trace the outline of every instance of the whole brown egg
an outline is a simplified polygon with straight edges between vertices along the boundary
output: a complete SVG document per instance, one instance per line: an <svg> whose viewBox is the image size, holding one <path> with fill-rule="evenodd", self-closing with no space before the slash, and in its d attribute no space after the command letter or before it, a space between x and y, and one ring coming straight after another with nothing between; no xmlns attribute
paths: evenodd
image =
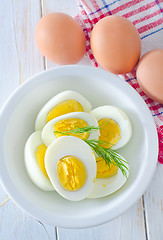
<svg viewBox="0 0 163 240"><path fill-rule="evenodd" d="M38 23L35 31L35 35L36 43L38 47L42 54L52 61L58 64L74 64L81 60L85 53L86 45L84 33L81 27L73 18L66 14L62 13L52 13L42 18Z"/></svg>
<svg viewBox="0 0 163 240"><path fill-rule="evenodd" d="M152 50L143 55L138 64L136 74L138 82L142 90L152 99L158 102L163 104L163 49L155 49L153 50Z"/></svg>
<svg viewBox="0 0 163 240"><path fill-rule="evenodd" d="M141 50L141 40L138 32L132 22L125 18L117 15L111 15L113 16L108 16L100 20L94 27L92 31L90 39L91 47L94 56L97 61L103 68L116 74L124 74L130 72L134 68L137 63L140 56Z"/></svg>

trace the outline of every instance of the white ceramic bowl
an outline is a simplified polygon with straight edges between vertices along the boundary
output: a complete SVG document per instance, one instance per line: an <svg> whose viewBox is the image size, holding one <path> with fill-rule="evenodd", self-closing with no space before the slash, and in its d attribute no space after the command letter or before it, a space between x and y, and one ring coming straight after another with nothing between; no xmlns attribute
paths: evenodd
<svg viewBox="0 0 163 240"><path fill-rule="evenodd" d="M155 125L152 117L145 103L136 91L128 84L113 74L95 68L83 66L64 66L42 72L29 80L16 90L9 99L1 111L0 116L0 131L1 135L0 156L0 176L2 184L13 200L23 209L37 219L45 223L68 228L76 228L89 227L104 223L116 217L124 212L140 198L152 178L157 162L158 149L157 134ZM94 108L103 105L114 105L124 110L131 120L133 131L132 137L128 144L119 151L126 159L129 163L130 169L130 176L127 182L121 189L109 196L99 199L87 199L77 202L72 202L64 199L55 192L45 192L36 187L29 178L26 171L24 161L24 146L27 139L34 130L35 120L38 113L41 108L51 97L64 90L76 90L87 98L92 104Z"/></svg>

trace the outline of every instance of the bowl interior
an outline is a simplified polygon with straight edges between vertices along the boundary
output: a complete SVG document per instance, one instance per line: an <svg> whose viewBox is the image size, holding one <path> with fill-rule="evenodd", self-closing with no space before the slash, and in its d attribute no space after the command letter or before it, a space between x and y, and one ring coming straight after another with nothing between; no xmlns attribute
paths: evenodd
<svg viewBox="0 0 163 240"><path fill-rule="evenodd" d="M95 225L109 220L117 216L127 209L141 195L152 176L157 159L157 136L155 126L149 111L143 101L139 96L130 86L114 75L109 73L92 68L69 66L71 67L57 68L40 74L34 77L18 89L8 101L1 114L1 130L2 145L0 148L1 176L2 183L8 192L17 204L35 217L44 222L55 225L65 227L86 227ZM99 199L87 199L77 202L72 202L64 199L55 192L45 192L36 187L27 175L24 162L24 148L26 140L34 130L35 120L38 113L42 106L52 97L63 90L73 90L77 91L87 98L92 104L93 108L103 105L112 105L122 108L130 119L132 124L133 132L131 139L127 145L118 151L129 162L130 170L130 175L128 181L121 189L109 196ZM154 142L152 147L153 153L149 142L152 137ZM142 179L147 177L148 181L143 183ZM152 164L147 164L150 160Z"/></svg>

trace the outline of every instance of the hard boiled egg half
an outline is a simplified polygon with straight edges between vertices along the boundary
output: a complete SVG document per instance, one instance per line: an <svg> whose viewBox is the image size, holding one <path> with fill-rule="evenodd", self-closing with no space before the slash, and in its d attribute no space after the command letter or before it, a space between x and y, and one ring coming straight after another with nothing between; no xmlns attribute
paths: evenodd
<svg viewBox="0 0 163 240"><path fill-rule="evenodd" d="M95 183L96 173L96 161L93 153L91 147L82 140L73 136L62 136L52 143L48 148L45 155L45 167L51 182L54 187L59 194L68 200L77 201L81 200L89 196L93 189Z"/></svg>
<svg viewBox="0 0 163 240"><path fill-rule="evenodd" d="M53 191L54 189L50 181L45 168L45 164L44 160L46 151L47 149L43 142L42 141L41 136L41 132L39 131L37 131L33 133L28 139L25 146L25 163L28 174L32 181L41 189L47 191Z"/></svg>
<svg viewBox="0 0 163 240"><path fill-rule="evenodd" d="M78 133L76 134L69 133L66 131L72 131L70 130L74 129L92 126L98 127L98 123L95 117L92 115L88 113L82 112L73 112L71 113L65 114L55 118L46 124L42 132L42 138L44 143L47 147L59 137L64 136L65 136L65 134L74 136L82 139L83 140L90 139L88 140L93 139L98 140L99 134L99 130L91 132ZM58 132L62 132L62 134L60 133Z"/></svg>
<svg viewBox="0 0 163 240"><path fill-rule="evenodd" d="M91 111L91 114L95 116L98 122L100 129L99 139L97 139L103 143L99 145L111 151L122 147L127 144L130 138L132 133L132 129L130 121L126 114L120 109L116 107L112 106L101 106ZM101 157L100 157L95 153L97 168L97 172L95 184L93 190L89 196L89 198L98 198L106 196L116 191L122 187L125 183L129 175L129 166L126 160L116 152L113 153L125 164L120 166L126 171L126 177L122 172L112 158L112 163L107 164L105 160Z"/></svg>
<svg viewBox="0 0 163 240"><path fill-rule="evenodd" d="M100 127L101 127L100 131L99 140L106 143L101 145L105 148L109 148L116 149L123 147L129 140L132 134L132 128L131 123L129 119L125 113L120 109L116 107L112 106L101 106L91 111L91 114L94 115L97 120Z"/></svg>
<svg viewBox="0 0 163 240"><path fill-rule="evenodd" d="M68 90L66 91L64 91L56 95L50 100L46 103L40 111L36 119L35 126L35 130L42 130L46 123L55 118L64 114L66 114L72 112L90 112L92 109L92 107L89 101L84 97L80 94L74 91Z"/></svg>
<svg viewBox="0 0 163 240"><path fill-rule="evenodd" d="M97 170L95 185L91 193L88 198L99 198L104 197L111 194L121 188L125 183L126 182L129 175L129 166L127 162L123 157L118 154L118 156L122 159L123 159L124 168L126 171L126 176L124 176L120 169L118 167L115 162L111 163L108 166L106 163L104 159L100 157L95 154L96 158Z"/></svg>

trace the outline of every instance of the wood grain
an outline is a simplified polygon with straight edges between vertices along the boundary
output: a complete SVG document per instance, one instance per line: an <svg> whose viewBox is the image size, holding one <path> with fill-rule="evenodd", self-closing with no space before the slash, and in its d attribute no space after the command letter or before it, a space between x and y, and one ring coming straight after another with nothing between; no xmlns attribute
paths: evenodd
<svg viewBox="0 0 163 240"><path fill-rule="evenodd" d="M28 78L44 69L43 58L37 49L34 39L34 35L35 27L41 16L40 1L36 1L30 0L26 1L16 0L11 1L7 0L1 0L0 17L1 21L0 36L1 34L0 43L0 69L1 77L0 84L1 82L0 95L0 107L15 88L16 88ZM47 240L56 238L55 228L50 226L43 225L42 223L36 221L21 210L9 199L4 190L0 186L0 240L5 239L20 240L24 239Z"/></svg>
<svg viewBox="0 0 163 240"><path fill-rule="evenodd" d="M148 240L162 240L163 238L163 165L162 165L158 163L156 171L154 176L144 196L146 212L147 224L147 228Z"/></svg>
<svg viewBox="0 0 163 240"><path fill-rule="evenodd" d="M163 240L163 192L162 188L163 184L163 166L158 164L155 175L148 188L143 198L139 200L136 204L121 216L108 223L96 227L85 229L70 229L56 228L37 221L17 207L0 186L0 240L6 240L10 239L19 240L25 239L50 240L56 239L56 235L59 240L81 240L85 239L94 240L98 239L105 240L121 240ZM77 2L74 0L14 0L1 0L0 5L0 18L1 22L0 35L0 71L1 75L0 82L0 107L14 90L30 76L47 68L55 67L57 65L44 59L39 52L35 44L34 33L36 25L42 15L57 11L65 12L73 16L78 13ZM92 65L88 58L84 56L80 64Z"/></svg>
<svg viewBox="0 0 163 240"><path fill-rule="evenodd" d="M137 239L142 240L146 239L144 228L144 219L143 214L142 203L140 199L134 206L121 216L108 223L96 227L85 229L77 229L73 230L67 229L63 229L59 228L58 231L60 240L80 240L84 239L95 240L118 240L122 239L127 240L135 240Z"/></svg>

